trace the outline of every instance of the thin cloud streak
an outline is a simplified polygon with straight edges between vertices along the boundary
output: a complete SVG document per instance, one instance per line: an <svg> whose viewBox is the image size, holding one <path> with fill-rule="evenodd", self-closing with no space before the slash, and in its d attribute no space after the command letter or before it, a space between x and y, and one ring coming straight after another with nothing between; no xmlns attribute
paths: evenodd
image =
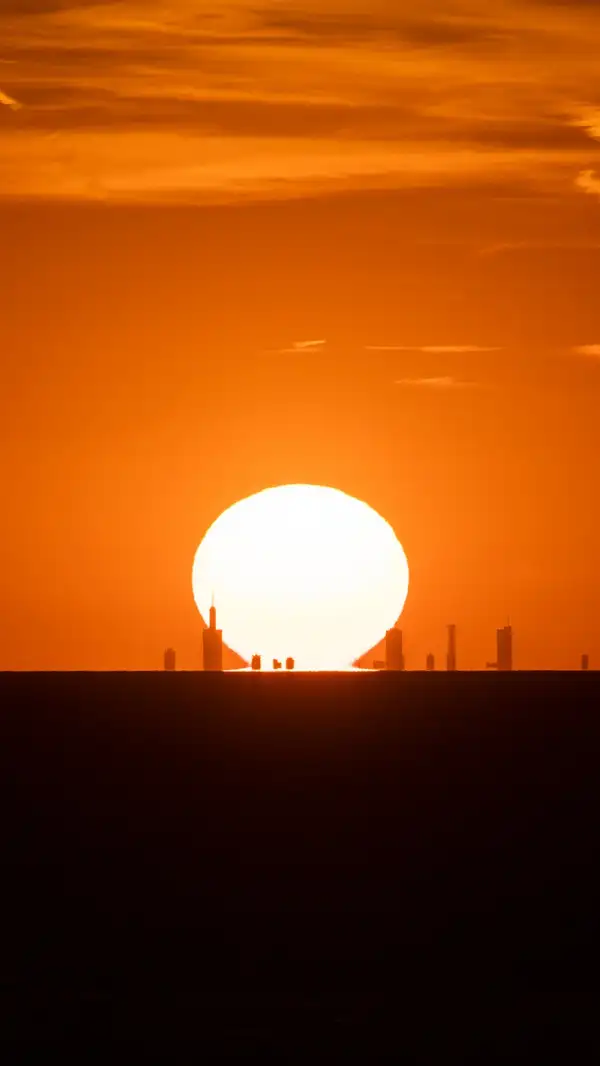
<svg viewBox="0 0 600 1066"><path fill-rule="evenodd" d="M428 354L470 354L502 351L501 347L482 346L470 345L440 345L428 346L402 345L370 345L366 347L366 351L383 352L408 352Z"/></svg>
<svg viewBox="0 0 600 1066"><path fill-rule="evenodd" d="M590 345L575 346L574 350L575 354L580 355L585 357L598 358L600 359L600 344L592 344Z"/></svg>
<svg viewBox="0 0 600 1066"><path fill-rule="evenodd" d="M319 340L310 340L294 342L293 346L294 350L301 350L320 349L327 343L325 339L321 339Z"/></svg>
<svg viewBox="0 0 600 1066"><path fill-rule="evenodd" d="M324 338L319 340L306 340L293 342L291 346L287 347L272 349L267 349L265 354L288 354L305 355L322 352L327 342Z"/></svg>
<svg viewBox="0 0 600 1066"><path fill-rule="evenodd" d="M400 379L393 382L394 386L407 387L426 388L434 390L448 390L473 388L477 383L462 381L449 376L441 376L439 377L411 378Z"/></svg>

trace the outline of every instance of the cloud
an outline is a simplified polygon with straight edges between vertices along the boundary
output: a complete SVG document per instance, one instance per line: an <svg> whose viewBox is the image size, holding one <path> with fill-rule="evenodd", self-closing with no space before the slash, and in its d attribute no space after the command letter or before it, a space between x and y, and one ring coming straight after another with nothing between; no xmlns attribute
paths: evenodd
<svg viewBox="0 0 600 1066"><path fill-rule="evenodd" d="M600 140L600 108L590 106L586 106L581 108L572 121L572 125L582 128L591 139L596 140Z"/></svg>
<svg viewBox="0 0 600 1066"><path fill-rule="evenodd" d="M408 14L401 3L374 5L370 12L352 12L335 9L331 11L287 10L265 6L256 13L267 27L284 32L286 40L316 42L322 46L372 42L404 42L429 47L438 47L495 41L500 35L494 23L477 14L468 16L457 11L444 12L431 8L422 19L415 19L412 10Z"/></svg>
<svg viewBox="0 0 600 1066"><path fill-rule="evenodd" d="M326 339L320 339L318 340L307 340L294 342L293 346L294 350L300 350L321 349L326 343Z"/></svg>
<svg viewBox="0 0 600 1066"><path fill-rule="evenodd" d="M502 350L500 347L480 346L474 345L441 345L429 346L371 345L366 348L367 351L389 352L417 352L427 354L466 354L475 353L496 352Z"/></svg>
<svg viewBox="0 0 600 1066"><path fill-rule="evenodd" d="M0 0L0 33L3 94L0 103L22 113L0 127L0 196L32 196L143 202L179 199L202 202L245 197L269 199L359 189L423 188L489 181L506 187L518 181L538 189L571 189L574 173L594 176L594 139L599 120L595 104L600 24L591 4L543 3L539 0L425 0L417 6L407 0L301 0L285 5L276 0L215 0L205 7L182 0Z"/></svg>
<svg viewBox="0 0 600 1066"><path fill-rule="evenodd" d="M593 344L589 345L576 346L574 349L575 354L581 355L587 357L600 358L600 344Z"/></svg>
<svg viewBox="0 0 600 1066"><path fill-rule="evenodd" d="M600 251L600 241L592 235L588 236L577 234L571 237L560 235L553 237L530 239L518 241L497 242L477 249L475 253L479 258L485 258L511 254L531 253L536 254L542 251Z"/></svg>
<svg viewBox="0 0 600 1066"><path fill-rule="evenodd" d="M586 194L600 197L600 179L594 170L589 169L580 172L575 181L576 186Z"/></svg>
<svg viewBox="0 0 600 1066"><path fill-rule="evenodd" d="M0 89L0 105L4 105L14 111L20 110L23 105Z"/></svg>
<svg viewBox="0 0 600 1066"><path fill-rule="evenodd" d="M442 376L438 377L410 378L401 379L394 381L394 386L426 388L436 390L460 389L473 387L476 383L462 381L449 376Z"/></svg>
<svg viewBox="0 0 600 1066"><path fill-rule="evenodd" d="M327 342L324 338L317 340L303 340L293 342L291 346L282 348L268 350L268 354L307 354L321 352Z"/></svg>

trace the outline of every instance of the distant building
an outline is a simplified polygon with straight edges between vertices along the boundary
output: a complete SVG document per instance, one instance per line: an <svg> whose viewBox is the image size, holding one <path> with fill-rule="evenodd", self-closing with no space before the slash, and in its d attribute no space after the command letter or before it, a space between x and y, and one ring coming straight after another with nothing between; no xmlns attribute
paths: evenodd
<svg viewBox="0 0 600 1066"><path fill-rule="evenodd" d="M426 670L430 672L435 671L435 658L433 654L429 653L426 658Z"/></svg>
<svg viewBox="0 0 600 1066"><path fill-rule="evenodd" d="M164 670L170 672L175 671L176 667L176 654L175 650L171 648L167 648L164 653Z"/></svg>
<svg viewBox="0 0 600 1066"><path fill-rule="evenodd" d="M386 666L387 670L403 671L405 667L405 662L403 652L403 634L401 629L397 628L392 628L386 632Z"/></svg>
<svg viewBox="0 0 600 1066"><path fill-rule="evenodd" d="M513 666L512 643L512 627L509 625L497 631L497 669L500 671L512 671Z"/></svg>
<svg viewBox="0 0 600 1066"><path fill-rule="evenodd" d="M223 647L222 636L222 630L216 628L216 610L214 606L211 606L209 614L209 627L203 631L203 671L222 671L222 651Z"/></svg>
<svg viewBox="0 0 600 1066"><path fill-rule="evenodd" d="M293 657L287 657L286 660L285 664L286 670L290 671L294 670L295 666L295 661Z"/></svg>
<svg viewBox="0 0 600 1066"><path fill-rule="evenodd" d="M447 626L448 634L447 661L447 670L453 672L457 670L456 642L456 624L451 624Z"/></svg>
<svg viewBox="0 0 600 1066"><path fill-rule="evenodd" d="M251 669L254 671L261 671L262 665L261 656L257 654L253 654L251 661Z"/></svg>
<svg viewBox="0 0 600 1066"><path fill-rule="evenodd" d="M583 654L581 658L581 671L589 671L589 654Z"/></svg>
<svg viewBox="0 0 600 1066"><path fill-rule="evenodd" d="M500 671L512 671L513 666L512 645L512 627L508 625L497 631L497 657L496 662L487 664L488 668Z"/></svg>
<svg viewBox="0 0 600 1066"><path fill-rule="evenodd" d="M280 661L275 658L274 658L272 662L272 666L274 671L281 670L282 666L282 665L281 661Z"/></svg>

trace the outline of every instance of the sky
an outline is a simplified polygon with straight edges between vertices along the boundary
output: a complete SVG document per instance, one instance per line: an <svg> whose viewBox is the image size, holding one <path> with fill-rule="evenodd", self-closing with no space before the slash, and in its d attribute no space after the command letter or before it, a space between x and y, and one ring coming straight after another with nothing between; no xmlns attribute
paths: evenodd
<svg viewBox="0 0 600 1066"><path fill-rule="evenodd" d="M182 668L198 666L201 623L191 595L191 561L204 532L225 507L269 485L300 481L334 485L369 502L392 523L410 559L411 587L402 621L408 666L421 667L429 650L443 657L446 622L458 625L459 665L476 669L494 657L494 629L512 621L517 667L576 668L584 651L600 665L600 505L596 490L600 440L600 175L600 3L553 0L311 2L72 2L68 0L0 0L0 471L3 487L0 669L159 669L164 647L174 645Z"/></svg>

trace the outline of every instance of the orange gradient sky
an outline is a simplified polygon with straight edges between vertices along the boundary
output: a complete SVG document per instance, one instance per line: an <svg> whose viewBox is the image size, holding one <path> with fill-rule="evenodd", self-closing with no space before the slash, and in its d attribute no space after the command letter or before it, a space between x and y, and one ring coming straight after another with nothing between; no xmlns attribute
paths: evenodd
<svg viewBox="0 0 600 1066"><path fill-rule="evenodd" d="M446 622L459 626L459 666L478 667L494 657L494 629L511 618L517 666L569 668L587 651L600 664L600 585L598 473L600 454L600 99L597 81L600 28L599 5L555 0L411 3L298 0L298 4L230 2L76 3L69 0L10 0L0 5L0 298L3 635L0 668L155 668L169 643L187 668L199 663L200 624L191 592L191 564L202 534L224 508L269 485L298 481L331 485L367 501L392 523L410 561L411 587L403 619L408 666L423 666L428 650L442 657Z"/></svg>

